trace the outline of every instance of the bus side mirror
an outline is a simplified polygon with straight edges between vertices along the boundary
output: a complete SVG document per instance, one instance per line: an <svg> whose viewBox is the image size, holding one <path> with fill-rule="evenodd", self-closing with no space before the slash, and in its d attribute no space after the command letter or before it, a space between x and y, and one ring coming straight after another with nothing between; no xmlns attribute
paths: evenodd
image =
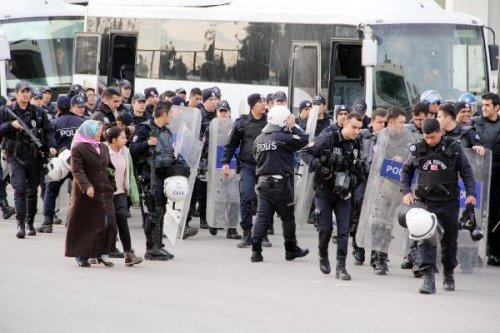
<svg viewBox="0 0 500 333"><path fill-rule="evenodd" d="M10 48L9 43L6 36L1 32L0 33L0 61L10 60L11 56L10 55Z"/></svg>
<svg viewBox="0 0 500 333"><path fill-rule="evenodd" d="M377 43L376 39L369 38L367 39L365 38L362 43L362 66L369 67L369 66L373 66L373 67L377 65Z"/></svg>
<svg viewBox="0 0 500 333"><path fill-rule="evenodd" d="M495 44L490 44L489 46L488 44L489 58L490 58L491 70L498 70L499 68L499 46Z"/></svg>

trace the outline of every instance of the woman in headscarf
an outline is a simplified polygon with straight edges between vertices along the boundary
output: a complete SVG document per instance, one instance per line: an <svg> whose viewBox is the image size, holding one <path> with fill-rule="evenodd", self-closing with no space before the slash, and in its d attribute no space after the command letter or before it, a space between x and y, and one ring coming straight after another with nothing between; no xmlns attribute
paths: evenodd
<svg viewBox="0 0 500 333"><path fill-rule="evenodd" d="M114 170L110 157L108 147L99 141L102 131L101 122L93 120L86 120L78 129L74 136L71 148L71 165L74 178L73 182L67 229L65 256L70 257L75 257L79 266L84 267L90 267L89 258L97 258L98 262L108 267L113 267L113 263L102 257L114 249L117 232L113 200L114 186L114 179L110 178Z"/></svg>

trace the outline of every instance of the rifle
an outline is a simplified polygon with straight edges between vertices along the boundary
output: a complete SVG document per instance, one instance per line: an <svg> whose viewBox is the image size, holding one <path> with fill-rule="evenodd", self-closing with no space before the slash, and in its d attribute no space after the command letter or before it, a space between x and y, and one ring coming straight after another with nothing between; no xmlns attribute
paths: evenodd
<svg viewBox="0 0 500 333"><path fill-rule="evenodd" d="M12 118L13 117L16 121L17 120L22 129L29 137L35 144L40 151L43 152L43 148L44 146L40 140L36 137L30 129L17 114L16 114L8 107L4 108Z"/></svg>

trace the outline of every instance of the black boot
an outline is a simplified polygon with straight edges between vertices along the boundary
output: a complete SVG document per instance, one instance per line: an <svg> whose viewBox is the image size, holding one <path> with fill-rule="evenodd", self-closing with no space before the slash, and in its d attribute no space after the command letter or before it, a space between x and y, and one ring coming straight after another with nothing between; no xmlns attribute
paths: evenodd
<svg viewBox="0 0 500 333"><path fill-rule="evenodd" d="M7 200L5 199L0 201L0 207L3 213L3 219L7 219L14 215L15 214L15 210L14 207L9 206Z"/></svg>
<svg viewBox="0 0 500 333"><path fill-rule="evenodd" d="M187 224L186 225L184 229L183 235L183 239L186 239L190 237L195 236L198 232L200 230L196 227L192 227Z"/></svg>
<svg viewBox="0 0 500 333"><path fill-rule="evenodd" d="M259 243L252 245L252 251L251 262L261 262L263 261L262 250L262 243Z"/></svg>
<svg viewBox="0 0 500 333"><path fill-rule="evenodd" d="M247 248L251 246L251 230L245 230L244 229L242 238L240 242L237 246L237 247L242 248Z"/></svg>
<svg viewBox="0 0 500 333"><path fill-rule="evenodd" d="M401 264L401 269L409 269L413 268L413 264L411 260L410 254L406 255L408 256L405 256Z"/></svg>
<svg viewBox="0 0 500 333"><path fill-rule="evenodd" d="M387 261L388 255L387 253L377 251L377 258L375 262L375 264L374 271L376 275L387 275L388 271Z"/></svg>
<svg viewBox="0 0 500 333"><path fill-rule="evenodd" d="M236 228L229 228L227 229L226 238L229 239L234 239L238 240L242 238L242 236L238 234Z"/></svg>
<svg viewBox="0 0 500 333"><path fill-rule="evenodd" d="M365 249L360 247L354 247L353 250L352 254L354 258L355 262L355 265L361 265L364 263L365 259Z"/></svg>
<svg viewBox="0 0 500 333"><path fill-rule="evenodd" d="M351 276L350 275L346 270L346 257L344 256L337 256L337 258L336 273L335 278L346 281L349 280L351 280Z"/></svg>
<svg viewBox="0 0 500 333"><path fill-rule="evenodd" d="M26 218L25 223L26 221L27 236L36 236L36 231L34 227L34 218Z"/></svg>
<svg viewBox="0 0 500 333"><path fill-rule="evenodd" d="M377 251L373 250L371 250L370 260L370 264L374 269L375 267L375 263L377 260Z"/></svg>
<svg viewBox="0 0 500 333"><path fill-rule="evenodd" d="M330 274L331 272L331 268L328 256L328 250L326 249L319 249L319 263L320 269L323 274Z"/></svg>
<svg viewBox="0 0 500 333"><path fill-rule="evenodd" d="M53 224L58 225L62 224L62 219L60 218L55 214L54 213Z"/></svg>
<svg viewBox="0 0 500 333"><path fill-rule="evenodd" d="M285 247L285 259L289 261L293 260L297 258L304 257L309 253L309 249L302 249L298 246L296 241L285 241L284 245Z"/></svg>
<svg viewBox="0 0 500 333"><path fill-rule="evenodd" d="M444 270L443 273L443 287L445 291L455 291L455 284L453 270Z"/></svg>
<svg viewBox="0 0 500 333"><path fill-rule="evenodd" d="M200 217L200 229L209 229L209 226L205 218Z"/></svg>
<svg viewBox="0 0 500 333"><path fill-rule="evenodd" d="M20 239L21 239L25 238L26 234L25 223L24 221L17 221L17 228L16 237Z"/></svg>
<svg viewBox="0 0 500 333"><path fill-rule="evenodd" d="M50 217L46 216L45 215L43 224L39 227L37 229L38 232L43 233L52 233L53 231L52 227L53 223L53 221Z"/></svg>
<svg viewBox="0 0 500 333"><path fill-rule="evenodd" d="M422 294L433 294L436 292L435 285L435 273L433 268L432 267L428 267L428 268L424 270L424 282L422 286L418 291Z"/></svg>

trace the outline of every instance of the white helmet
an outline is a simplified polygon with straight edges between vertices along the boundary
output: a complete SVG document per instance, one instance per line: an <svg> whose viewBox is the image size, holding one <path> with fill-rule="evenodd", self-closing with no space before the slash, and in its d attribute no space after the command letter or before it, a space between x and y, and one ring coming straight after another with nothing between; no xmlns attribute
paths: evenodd
<svg viewBox="0 0 500 333"><path fill-rule="evenodd" d="M415 240L423 240L431 238L435 233L438 227L438 221L436 215L422 208L410 208L406 214L406 223L408 228L409 234L409 238Z"/></svg>
<svg viewBox="0 0 500 333"><path fill-rule="evenodd" d="M286 122L291 113L289 109L285 106L281 105L276 105L271 108L267 115L267 120L268 124L274 125L277 126L282 127L286 125Z"/></svg>
<svg viewBox="0 0 500 333"><path fill-rule="evenodd" d="M440 94L435 90L427 90L423 92L420 97L420 102L427 104L440 103L442 102L442 98Z"/></svg>
<svg viewBox="0 0 500 333"><path fill-rule="evenodd" d="M70 170L71 172L71 151L68 149L63 149L58 155L58 157L61 161L63 167L68 170L68 174Z"/></svg>
<svg viewBox="0 0 500 333"><path fill-rule="evenodd" d="M183 176L175 175L177 176L172 176L165 179L164 184L164 195L170 200L176 202L184 200L188 196L189 192L189 186L187 177Z"/></svg>
<svg viewBox="0 0 500 333"><path fill-rule="evenodd" d="M51 159L47 165L48 170L47 175L50 181L58 181L65 177L67 174L67 172L65 176L64 174L61 160L56 157Z"/></svg>

